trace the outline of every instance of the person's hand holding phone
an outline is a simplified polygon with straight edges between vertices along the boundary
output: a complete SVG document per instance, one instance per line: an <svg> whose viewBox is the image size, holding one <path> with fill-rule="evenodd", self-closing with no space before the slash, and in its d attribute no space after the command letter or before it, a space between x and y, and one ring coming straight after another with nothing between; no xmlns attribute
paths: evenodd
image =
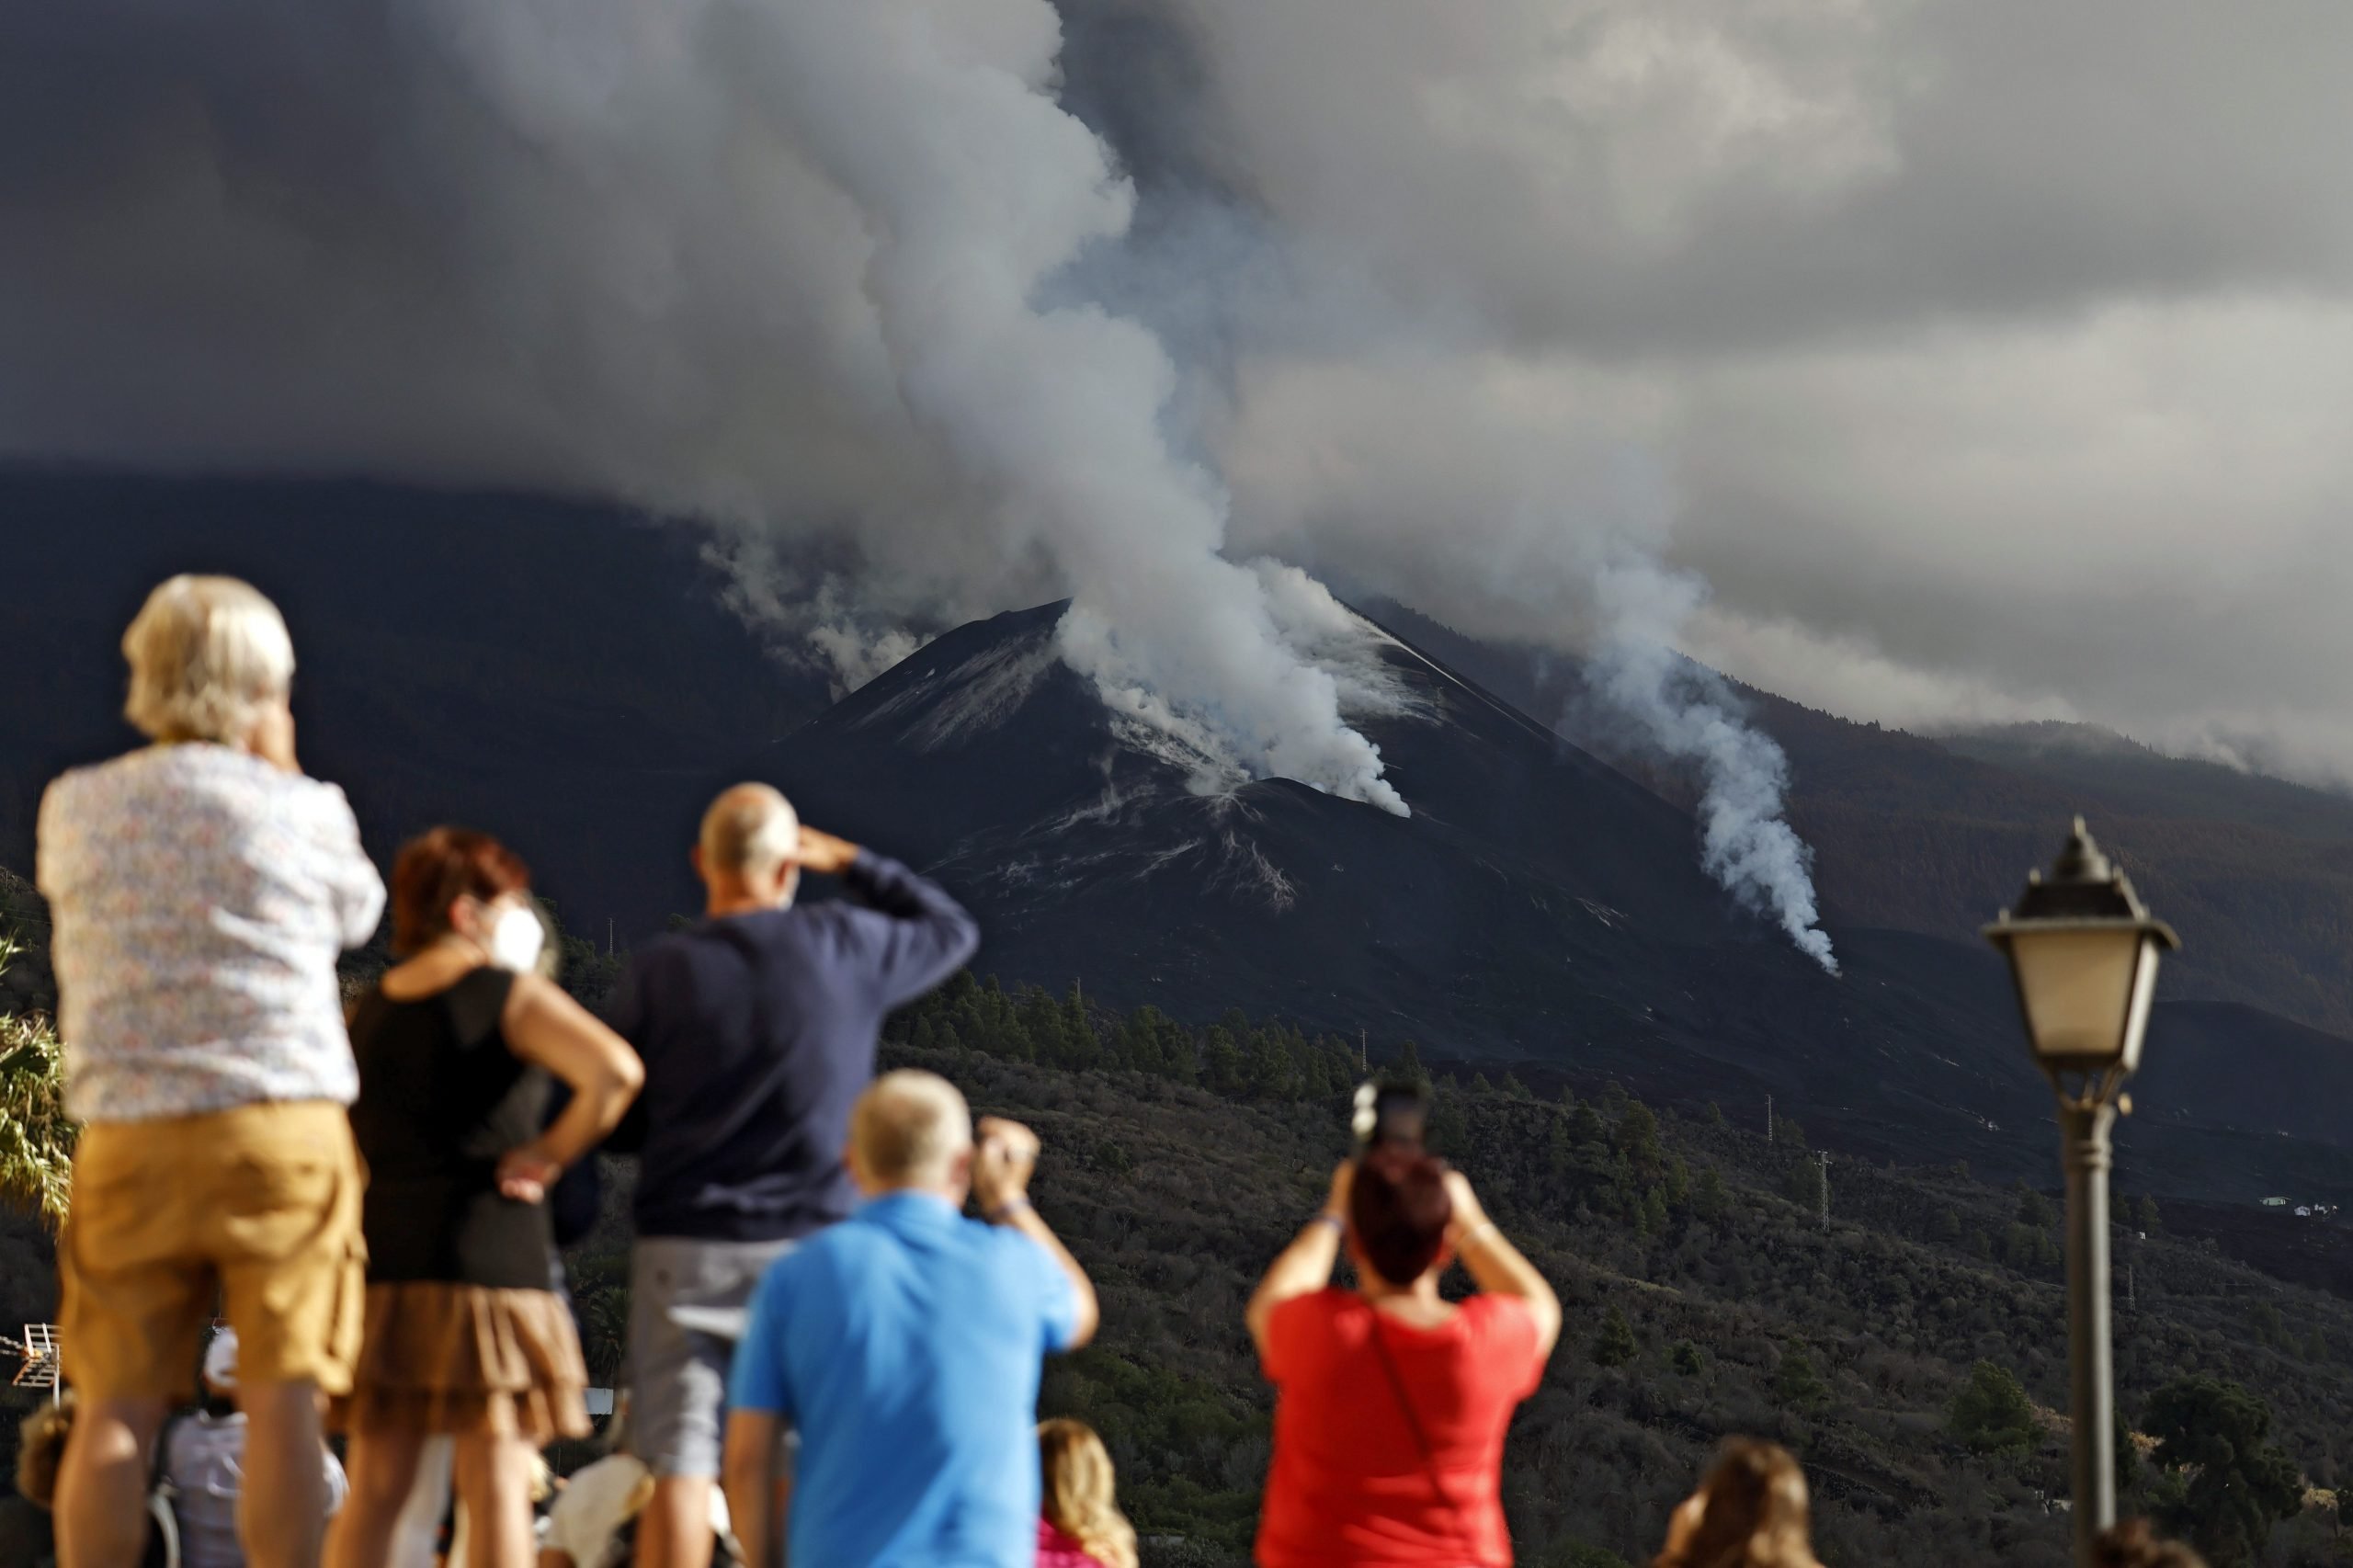
<svg viewBox="0 0 2353 1568"><path fill-rule="evenodd" d="M1348 1221L1350 1196L1358 1162L1352 1158L1339 1163L1334 1173L1325 1203L1321 1213L1345 1227Z"/></svg>
<svg viewBox="0 0 2353 1568"><path fill-rule="evenodd" d="M1489 1221L1467 1177L1461 1171L1449 1168L1444 1176L1444 1187L1450 1201L1451 1213L1447 1238L1449 1244L1459 1247L1463 1239L1488 1224Z"/></svg>
<svg viewBox="0 0 2353 1568"><path fill-rule="evenodd" d="M976 1126L972 1187L983 1214L994 1220L1006 1208L1028 1202L1027 1188L1042 1148L1038 1134L1023 1124L1003 1118L983 1117Z"/></svg>

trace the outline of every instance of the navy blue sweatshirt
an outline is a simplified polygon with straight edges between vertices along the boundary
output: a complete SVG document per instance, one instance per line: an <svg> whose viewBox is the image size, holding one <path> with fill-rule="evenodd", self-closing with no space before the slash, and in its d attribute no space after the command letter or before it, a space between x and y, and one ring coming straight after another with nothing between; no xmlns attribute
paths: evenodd
<svg viewBox="0 0 2353 1568"><path fill-rule="evenodd" d="M614 999L612 1024L643 1059L646 1081L630 1116L608 1146L641 1154L634 1223L639 1236L760 1241L795 1238L847 1216L856 1198L843 1164L851 1105L872 1078L880 1025L887 1013L939 984L972 954L979 939L975 921L940 889L893 860L862 850L842 879L854 898L714 918L657 940L636 956Z"/></svg>

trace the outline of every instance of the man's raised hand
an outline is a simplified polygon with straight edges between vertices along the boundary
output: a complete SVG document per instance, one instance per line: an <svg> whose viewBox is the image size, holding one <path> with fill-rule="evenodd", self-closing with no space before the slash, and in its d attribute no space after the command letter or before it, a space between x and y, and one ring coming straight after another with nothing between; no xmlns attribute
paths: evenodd
<svg viewBox="0 0 2353 1568"><path fill-rule="evenodd" d="M837 875L847 869L859 853L859 846L842 838L802 824L800 828L795 860L803 869L822 875Z"/></svg>
<svg viewBox="0 0 2353 1568"><path fill-rule="evenodd" d="M983 1213L993 1218L1007 1205L1027 1201L1027 1187L1040 1153L1040 1141L1033 1131L1023 1124L1000 1118L983 1118L976 1126L972 1180L973 1189Z"/></svg>

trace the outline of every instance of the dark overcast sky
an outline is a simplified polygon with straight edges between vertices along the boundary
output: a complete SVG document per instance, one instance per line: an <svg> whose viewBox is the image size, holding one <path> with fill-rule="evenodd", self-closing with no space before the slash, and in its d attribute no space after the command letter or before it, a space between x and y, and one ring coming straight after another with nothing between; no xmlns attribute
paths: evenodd
<svg viewBox="0 0 2353 1568"><path fill-rule="evenodd" d="M1574 641L1608 561L1647 550L1706 576L1715 597L1685 631L1691 651L1801 699L1898 723L2080 716L2186 749L2228 747L2312 776L2353 777L2353 8L2327 0L2234 7L2191 0L1078 0L1065 19L1037 0L873 0L942 71L1047 57L1040 29L1072 28L1067 100L1112 137L1144 193L1132 240L1087 247L1069 287L1147 315L1183 370L1171 418L1233 493L1233 551L1270 549L1467 624ZM1054 588L1071 553L1041 558L977 515L938 431L892 391L866 271L878 230L779 98L794 78L772 51L787 0L517 4L80 1L0 13L0 452L477 480L613 494L756 528L845 533L868 544L861 593L888 614L995 608ZM861 142L886 149L922 108L875 101Z"/></svg>

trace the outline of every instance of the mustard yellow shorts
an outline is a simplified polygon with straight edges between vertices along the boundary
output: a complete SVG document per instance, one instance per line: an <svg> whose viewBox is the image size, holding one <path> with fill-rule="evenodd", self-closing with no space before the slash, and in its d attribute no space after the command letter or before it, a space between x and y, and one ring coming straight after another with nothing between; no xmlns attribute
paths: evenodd
<svg viewBox="0 0 2353 1568"><path fill-rule="evenodd" d="M239 1336L239 1381L244 1384L310 1381L329 1395L348 1392L363 1325L366 1254L359 1228L364 1176L344 1108L328 1100L260 1104L183 1118L90 1124L82 1132L74 1162L71 1207L60 1246L62 1370L84 1398L187 1398L194 1394L199 1340L218 1302Z"/></svg>

